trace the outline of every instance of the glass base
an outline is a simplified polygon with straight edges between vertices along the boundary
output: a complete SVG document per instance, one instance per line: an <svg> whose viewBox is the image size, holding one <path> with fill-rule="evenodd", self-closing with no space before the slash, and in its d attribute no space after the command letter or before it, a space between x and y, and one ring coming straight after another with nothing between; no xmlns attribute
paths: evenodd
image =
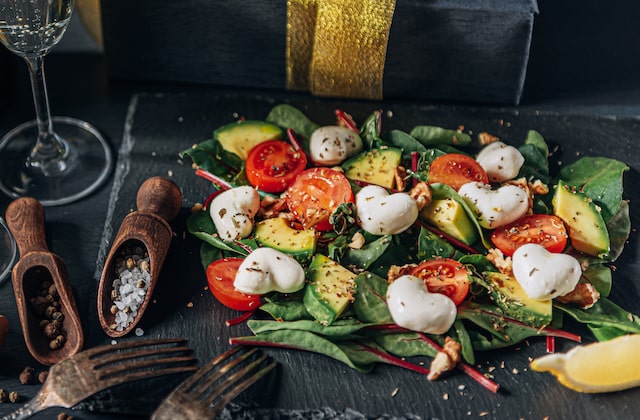
<svg viewBox="0 0 640 420"><path fill-rule="evenodd" d="M0 284L2 284L9 276L17 256L17 246L15 241L9 231L3 218L0 215Z"/></svg>
<svg viewBox="0 0 640 420"><path fill-rule="evenodd" d="M24 123L7 133L0 141L0 190L14 198L28 196L39 200L43 206L53 206L67 204L85 197L95 191L109 176L113 168L113 153L108 143L95 127L86 122L71 117L52 117L53 130L67 143L72 160L65 163L65 169L53 176L47 176L37 168L30 167L25 163L37 139L37 126L35 120Z"/></svg>

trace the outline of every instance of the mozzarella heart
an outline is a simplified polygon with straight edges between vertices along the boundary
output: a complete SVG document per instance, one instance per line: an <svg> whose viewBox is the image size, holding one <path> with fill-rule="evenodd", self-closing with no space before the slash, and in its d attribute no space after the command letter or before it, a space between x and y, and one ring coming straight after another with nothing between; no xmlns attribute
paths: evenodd
<svg viewBox="0 0 640 420"><path fill-rule="evenodd" d="M353 131L345 127L339 126L324 126L315 130L310 137L309 144L310 157L317 165L330 166L339 164L348 158L355 155L363 149L363 144L359 135Z"/></svg>
<svg viewBox="0 0 640 420"><path fill-rule="evenodd" d="M490 185L477 182L472 182L463 185L458 192L472 208L476 214L479 224L483 227L489 229L493 229L510 223L520 218L526 214L529 208L529 201L526 192L520 188L514 185L505 185L493 191Z"/></svg>
<svg viewBox="0 0 640 420"><path fill-rule="evenodd" d="M485 146L476 157L476 161L482 166L491 182L500 182L513 179L517 176L525 160L521 153L514 147L498 141Z"/></svg>
<svg viewBox="0 0 640 420"><path fill-rule="evenodd" d="M415 331L433 334L442 334L448 331L456 319L457 309L453 301L445 295L438 293L430 293L422 279L409 275L403 275L392 282L388 287L386 295L388 308L395 323L399 326Z"/></svg>
<svg viewBox="0 0 640 420"><path fill-rule="evenodd" d="M414 199L410 197L407 193L395 193L390 195L385 189L379 186L370 185L361 189L356 196L356 203L357 215L360 226L366 231L374 235L397 234L402 232L414 224L419 214L417 205Z"/></svg>
<svg viewBox="0 0 640 420"><path fill-rule="evenodd" d="M572 255L551 253L542 246L537 244L527 244L517 248L512 257L512 270L515 278L528 296L533 299L545 300L564 295L572 291L576 286L582 274L580 263Z"/></svg>
<svg viewBox="0 0 640 420"><path fill-rule="evenodd" d="M253 218L260 207L260 199L258 193L254 188L247 186L242 186L222 192L213 199L209 207L210 216L214 223L219 236L223 241L232 241L237 239L246 237L252 232L253 226Z"/></svg>
<svg viewBox="0 0 640 420"><path fill-rule="evenodd" d="M249 294L264 294L273 291L277 291L283 293L293 293L303 288L305 281L305 275L304 270L298 262L290 256L274 249L265 247L254 250L247 256L240 266L234 280L234 287L241 292Z"/></svg>

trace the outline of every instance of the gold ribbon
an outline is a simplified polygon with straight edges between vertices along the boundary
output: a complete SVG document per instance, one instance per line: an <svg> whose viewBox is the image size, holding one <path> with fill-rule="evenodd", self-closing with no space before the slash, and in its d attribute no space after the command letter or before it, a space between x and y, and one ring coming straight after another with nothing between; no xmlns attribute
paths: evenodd
<svg viewBox="0 0 640 420"><path fill-rule="evenodd" d="M383 93L382 83L389 32L395 7L395 0L287 0L287 41L286 45L287 75L287 88L291 90L308 90L315 95L353 98L382 99Z"/></svg>

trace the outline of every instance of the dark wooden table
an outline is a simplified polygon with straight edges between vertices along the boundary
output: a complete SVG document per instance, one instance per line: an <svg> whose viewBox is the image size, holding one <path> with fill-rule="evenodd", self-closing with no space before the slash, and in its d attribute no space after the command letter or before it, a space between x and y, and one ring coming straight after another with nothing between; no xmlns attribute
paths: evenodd
<svg viewBox="0 0 640 420"><path fill-rule="evenodd" d="M492 130L515 142L526 129L535 128L552 141L568 141L567 159L575 158L575 153L610 155L624 160L632 167L627 183L634 227L638 225L637 207L640 155L633 146L640 126L640 90L621 86L608 86L599 91L544 91L538 86L529 86L530 94L519 108L488 108L395 102L379 104L359 101L331 101L277 92L251 92L203 86L140 83L109 80L103 56L54 54L46 60L52 113L86 119L107 135L120 161L108 183L93 195L77 203L46 209L47 240L51 250L65 259L87 337L86 347L112 341L100 330L95 309L95 294L102 261L123 216L135 207L134 194L138 186L147 176L160 175L172 177L184 191L183 212L172 222L177 234L158 293L158 307L143 324L146 337L180 335L188 338L201 362L228 347L226 339L242 330L230 330L221 324L234 314L220 307L204 288L204 276L197 257L198 243L183 232L190 205L208 193L207 183L194 177L189 167L178 161L177 153L194 142L206 139L217 125L231 121L233 112L260 119L274 103L289 102L304 108L321 123L330 123L333 107L345 108L361 119L378 105L395 112L387 127L408 128L424 115L436 124L452 124L457 121L479 129ZM252 395L266 411L253 414L277 413L284 418L288 409L305 418L315 413L316 418L408 417L433 418L630 418L640 411L640 391L634 390L608 395L579 395L562 387L547 376L527 371L528 358L542 354L545 344L536 340L517 349L483 356L478 363L483 367L505 365L496 370L496 378L505 391L495 396L460 375L432 384L414 374L383 366L364 376L321 356L291 352L270 352L283 366L267 389ZM17 377L25 365L42 369L28 354L21 335L11 283L0 284L0 312L9 318L12 327L4 347L0 351L0 388L19 391L24 401L37 393L38 385L22 386ZM51 409L35 418L51 418L63 411L83 419L145 416L163 392L162 386L153 389L143 384L110 393L78 410ZM0 100L0 133L34 116L25 65L10 58L4 96ZM640 285L635 278L640 263L636 230L620 263L612 298L629 309L640 313ZM0 403L0 416L9 412L17 405ZM0 210L3 214L10 199L0 195ZM500 119L509 122L510 128L501 127Z"/></svg>

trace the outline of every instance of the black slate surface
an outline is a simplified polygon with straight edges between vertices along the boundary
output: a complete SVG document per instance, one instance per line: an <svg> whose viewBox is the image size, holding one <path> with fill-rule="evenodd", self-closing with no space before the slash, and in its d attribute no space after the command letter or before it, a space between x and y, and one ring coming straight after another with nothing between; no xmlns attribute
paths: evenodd
<svg viewBox="0 0 640 420"><path fill-rule="evenodd" d="M441 381L430 382L420 375L389 366L379 366L371 374L360 374L339 363L320 355L293 351L267 350L281 365L276 375L244 395L241 401L253 404L261 409L250 413L262 416L267 412L279 418L316 414L319 418L386 417L460 418L629 418L640 409L640 389L604 395L581 395L562 387L548 375L531 372L528 368L529 359L544 354L544 339L533 339L511 349L479 355L477 364L483 372L494 367L493 375L502 388L498 394L492 394L458 372ZM135 207L135 194L139 185L148 177L156 175L168 176L180 186L184 194L183 211L173 223L177 234L154 296L155 303L139 324L147 336L185 336L202 362L228 348L228 337L247 333L244 326L225 327L224 322L238 314L223 307L205 290L206 280L198 258L199 242L186 233L184 223L192 205L210 193L208 182L195 177L189 162L179 161L177 152L211 136L212 130L239 117L261 120L278 101L274 97L245 94L210 95L211 94L142 94L133 98L122 143L95 276L97 282L103 259L123 217ZM342 108L361 121L376 108L384 109L383 129L398 128L408 130L419 123L453 127L461 125L474 132L488 131L513 144L521 143L528 129L537 129L554 149L552 169L586 155L604 155L624 160L632 169L626 175L626 198L630 199L633 232L624 254L616 264L612 300L637 314L640 310L637 274L639 262L637 209L640 160L636 141L640 120L633 118L600 117L507 109L470 108L363 102L343 102L305 98L291 101L318 123L332 123L334 109ZM97 328L90 328L89 342L106 341L104 334ZM573 344L558 341L558 351L568 350ZM296 410L294 414L284 415L288 410Z"/></svg>

